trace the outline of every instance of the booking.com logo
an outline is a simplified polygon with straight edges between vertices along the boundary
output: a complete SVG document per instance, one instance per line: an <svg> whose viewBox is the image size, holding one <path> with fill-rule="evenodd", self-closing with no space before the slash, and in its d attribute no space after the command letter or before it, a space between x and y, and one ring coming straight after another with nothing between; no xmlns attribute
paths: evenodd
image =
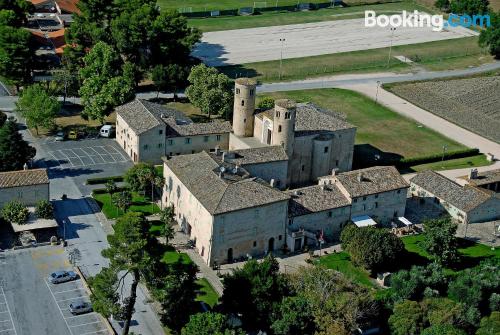
<svg viewBox="0 0 500 335"><path fill-rule="evenodd" d="M409 13L405 10L400 14L388 16L389 15L376 15L376 12L372 10L367 10L365 13L365 27L385 27L390 26L395 28L402 27L430 27L434 31L441 31L447 27L456 27L460 26L468 28L477 26L480 27L489 27L491 24L489 15L462 15L450 14L447 20L444 19L443 15L432 15L425 13L419 13L416 9L413 13Z"/></svg>

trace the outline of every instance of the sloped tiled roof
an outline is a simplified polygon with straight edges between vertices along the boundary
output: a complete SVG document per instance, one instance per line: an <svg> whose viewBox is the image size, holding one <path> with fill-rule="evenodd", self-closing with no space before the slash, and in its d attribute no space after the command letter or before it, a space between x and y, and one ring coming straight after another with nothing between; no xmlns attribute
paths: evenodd
<svg viewBox="0 0 500 335"><path fill-rule="evenodd" d="M254 148L234 150L225 153L225 161L241 166L255 164L268 163L266 162L285 161L289 159L283 147L278 145L279 146L269 146ZM216 161L218 157L220 160L222 156L216 156Z"/></svg>
<svg viewBox="0 0 500 335"><path fill-rule="evenodd" d="M346 190L352 198L385 192L405 188L409 186L405 180L400 174L394 166L378 166L346 172L330 177L337 179Z"/></svg>
<svg viewBox="0 0 500 335"><path fill-rule="evenodd" d="M165 161L166 166L172 171L187 188L196 199L205 207L208 212L214 215L249 208L255 207L280 201L285 201L289 199L289 196L271 187L265 182L257 178L248 178L244 173L242 177L228 173L228 178L218 176L219 165L207 152L201 152L196 154L175 156Z"/></svg>
<svg viewBox="0 0 500 335"><path fill-rule="evenodd" d="M291 190L286 192L291 196L289 208L289 216L298 216L318 212L325 211L350 205L350 201L342 193L334 183L330 185L318 185Z"/></svg>
<svg viewBox="0 0 500 335"><path fill-rule="evenodd" d="M468 186L463 187L451 180L443 176L436 172L429 170L427 170L419 173L410 180L410 182L424 189L457 208L463 211L467 212L475 208L495 196L474 187Z"/></svg>
<svg viewBox="0 0 500 335"><path fill-rule="evenodd" d="M46 169L33 169L29 170L23 170L4 172L0 172L0 188L10 188L15 187L37 185L44 184L48 184L49 180Z"/></svg>
<svg viewBox="0 0 500 335"><path fill-rule="evenodd" d="M497 182L500 182L500 169L494 169L496 170L492 170L483 172L479 172L476 178L472 179L467 179L470 184L473 185L479 186Z"/></svg>

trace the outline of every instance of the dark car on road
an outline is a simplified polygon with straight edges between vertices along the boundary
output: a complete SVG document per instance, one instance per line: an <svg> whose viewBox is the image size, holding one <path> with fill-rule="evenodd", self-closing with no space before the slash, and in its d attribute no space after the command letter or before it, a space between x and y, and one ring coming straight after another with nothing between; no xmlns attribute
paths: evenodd
<svg viewBox="0 0 500 335"><path fill-rule="evenodd" d="M78 276L75 272L71 271L56 271L49 275L48 280L53 284L63 283L66 282L75 280L79 277Z"/></svg>

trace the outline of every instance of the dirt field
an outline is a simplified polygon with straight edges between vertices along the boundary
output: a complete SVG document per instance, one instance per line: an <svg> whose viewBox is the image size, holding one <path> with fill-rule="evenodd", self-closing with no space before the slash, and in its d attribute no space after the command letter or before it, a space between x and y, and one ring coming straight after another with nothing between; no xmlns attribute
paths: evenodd
<svg viewBox="0 0 500 335"><path fill-rule="evenodd" d="M441 31L433 31L431 27L400 27L393 31L386 27L365 27L364 19L349 19L345 20L278 26L211 32L203 34L202 41L195 48L193 54L208 65L217 66L240 64L281 59L281 55L285 59L380 48L401 45L405 45L473 36L478 35L471 30L461 27L448 28ZM279 41L284 38L284 43Z"/></svg>
<svg viewBox="0 0 500 335"><path fill-rule="evenodd" d="M404 84L398 84L388 88L394 93L416 105L491 140L500 143L500 73L493 76L439 81L434 81Z"/></svg>

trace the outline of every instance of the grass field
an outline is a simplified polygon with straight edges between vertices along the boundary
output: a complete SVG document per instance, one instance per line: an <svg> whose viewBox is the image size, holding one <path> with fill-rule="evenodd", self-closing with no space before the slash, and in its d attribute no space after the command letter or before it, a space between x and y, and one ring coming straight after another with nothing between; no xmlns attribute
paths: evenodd
<svg viewBox="0 0 500 335"><path fill-rule="evenodd" d="M196 301L200 301L204 302L208 305L213 308L217 304L219 300L219 296L208 281L208 280L204 278L199 278L196 282L199 286L198 294L196 300Z"/></svg>
<svg viewBox="0 0 500 335"><path fill-rule="evenodd" d="M291 59L283 59L281 80L286 81L345 73L383 71L412 71L412 66L392 58L388 67L388 58L389 48L376 49L350 52ZM443 70L453 68L459 68L491 62L492 58L484 54L484 50L479 47L477 36L459 39L447 40L408 45L394 46L391 51L394 56L403 55L415 61L414 66L432 67L433 70ZM240 77L252 77L264 82L279 81L279 60L221 67L218 69L233 78Z"/></svg>
<svg viewBox="0 0 500 335"><path fill-rule="evenodd" d="M167 250L163 256L162 261L162 262L166 264L170 264L175 263L180 260L180 261L185 264L189 264L193 262L192 261L188 255L189 254L177 252L176 250Z"/></svg>
<svg viewBox="0 0 500 335"><path fill-rule="evenodd" d="M254 7L255 1L253 0L218 0L214 1L198 0L186 0L181 2L177 0L158 0L157 3L162 9L170 9L177 10L191 7L192 12L203 11L220 10L237 9L245 7ZM268 1L257 1L257 7L265 7L286 6L297 5L298 1L296 0L272 0ZM347 0L344 2L350 5L355 5L369 3L376 3L381 1L379 0ZM329 0L308 0L307 3L322 3L329 2ZM299 1L303 3L307 1Z"/></svg>
<svg viewBox="0 0 500 335"><path fill-rule="evenodd" d="M108 219L115 219L125 214L112 203L110 194L106 193L104 194L93 194L94 199L96 200L102 211ZM145 215L149 215L160 212L160 210L156 204L152 204L149 200L135 192L132 192L132 205L129 209L129 211L138 212L144 213Z"/></svg>
<svg viewBox="0 0 500 335"><path fill-rule="evenodd" d="M342 89L317 89L300 91L278 92L267 95L276 98L287 98L303 102L312 102L322 107L345 114L348 121L357 127L356 144L367 144L386 153L396 154L407 158L442 152L442 145L447 145L449 151L464 149L465 147L430 129L421 126L412 120L405 118L368 98L358 93Z"/></svg>
<svg viewBox="0 0 500 335"><path fill-rule="evenodd" d="M350 279L364 286L370 287L374 287L374 284L371 280L367 271L363 269L352 264L349 255L345 252L336 253L321 257L317 264L322 265L326 267L340 272Z"/></svg>
<svg viewBox="0 0 500 335"><path fill-rule="evenodd" d="M189 19L189 25L198 28L204 32L250 28L274 26L338 20L360 18L364 17L364 10L373 10L380 14L394 14L403 10L412 11L416 9L420 11L430 11L428 9L410 2L404 2L377 4L339 8L327 8L318 10L301 12L265 12L261 14L249 16L232 16L213 18L203 18Z"/></svg>
<svg viewBox="0 0 500 335"><path fill-rule="evenodd" d="M447 160L443 162L438 162L432 163L413 166L410 168L411 172L417 172L425 170L434 170L438 171L442 170L459 169L474 167L485 166L493 164L486 160L485 155L481 154L475 156L463 158Z"/></svg>

